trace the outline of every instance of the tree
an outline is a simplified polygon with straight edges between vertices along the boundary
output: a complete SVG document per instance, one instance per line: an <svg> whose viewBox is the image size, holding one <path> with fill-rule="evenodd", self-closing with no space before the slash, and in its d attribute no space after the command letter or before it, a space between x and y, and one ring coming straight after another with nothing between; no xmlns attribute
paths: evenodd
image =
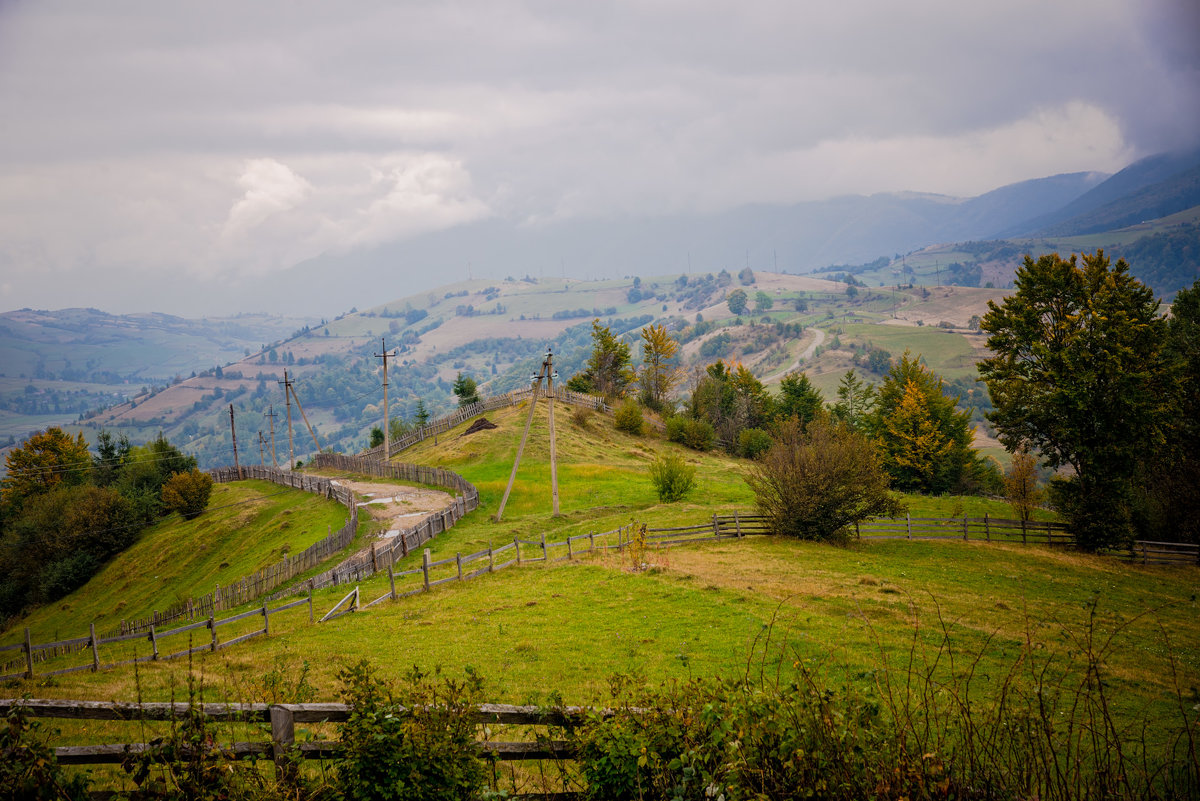
<svg viewBox="0 0 1200 801"><path fill-rule="evenodd" d="M746 292L741 289L735 289L726 296L726 301L731 312L736 315L741 315L747 307L748 299Z"/></svg>
<svg viewBox="0 0 1200 801"><path fill-rule="evenodd" d="M1027 522L1032 519L1032 512L1042 501L1044 494L1038 486L1038 481L1036 460L1027 449L1023 448L1014 454L1010 468L1005 473L1004 480L1005 496L1020 521Z"/></svg>
<svg viewBox="0 0 1200 801"><path fill-rule="evenodd" d="M1025 259L1015 278L1016 292L999 305L991 301L980 326L994 355L979 362L979 374L986 383L996 409L988 416L997 428L999 439L1012 451L1025 446L1040 453L1051 468L1069 466L1075 475L1051 483L1051 498L1067 518L1080 547L1091 550L1122 545L1133 537L1134 478L1146 453L1163 445L1171 395L1163 351L1167 323L1157 315L1158 303L1150 289L1132 277L1123 259L1112 266L1101 250L1065 260L1055 254Z"/></svg>
<svg viewBox="0 0 1200 801"><path fill-rule="evenodd" d="M628 386L633 381L633 373L630 362L630 346L615 337L608 326L602 326L597 318L592 322L592 338L593 346L586 371L587 379L595 393L610 399L623 397Z"/></svg>
<svg viewBox="0 0 1200 801"><path fill-rule="evenodd" d="M422 399L418 399L417 402L415 417L414 417L417 427L423 427L429 423L430 415Z"/></svg>
<svg viewBox="0 0 1200 801"><path fill-rule="evenodd" d="M643 366L640 377L643 397L648 406L660 411L679 379L678 368L673 361L679 352L679 344L667 331L664 325L651 325L642 329L643 351Z"/></svg>
<svg viewBox="0 0 1200 801"><path fill-rule="evenodd" d="M385 439L383 430L381 426L376 425L371 428L369 443L369 448L374 448L382 446L384 443Z"/></svg>
<svg viewBox="0 0 1200 801"><path fill-rule="evenodd" d="M899 362L893 366L878 389L876 406L868 426L879 442L885 468L900 489L932 493L959 491L968 488L980 463L972 444L973 437L969 426L970 414L956 410L956 400L943 392L944 382L917 358L906 351Z"/></svg>
<svg viewBox="0 0 1200 801"><path fill-rule="evenodd" d="M4 506L11 508L17 506L25 498L51 489L60 484L82 484L88 480L92 461L86 441L81 433L73 438L59 427L52 427L29 437L23 445L12 450L6 456L7 475L0 484Z"/></svg>
<svg viewBox="0 0 1200 801"><path fill-rule="evenodd" d="M901 509L888 490L888 479L882 469L874 446L863 436L841 423L824 418L817 418L804 430L794 418L782 422L777 429L774 445L751 467L746 479L755 496L758 511L766 517L773 534L823 541L845 541L854 523L874 516L900 514Z"/></svg>
<svg viewBox="0 0 1200 801"><path fill-rule="evenodd" d="M832 413L835 418L844 422L855 430L862 431L866 429L875 405L875 391L874 386L861 380L856 375L852 368L842 377L836 392L838 400L832 407Z"/></svg>
<svg viewBox="0 0 1200 801"><path fill-rule="evenodd" d="M678 453L670 452L656 458L650 467L650 475L660 501L664 503L671 503L682 499L691 492L695 485L695 467L688 464Z"/></svg>
<svg viewBox="0 0 1200 801"><path fill-rule="evenodd" d="M690 401L690 413L693 418L707 420L730 449L736 448L740 431L746 428L766 428L773 416L773 401L763 386L744 365L730 366L721 361L708 366L697 382Z"/></svg>
<svg viewBox="0 0 1200 801"><path fill-rule="evenodd" d="M214 483L212 477L194 468L187 472L175 474L163 484L162 497L164 506L167 510L177 512L186 520L194 519L202 513L208 504Z"/></svg>
<svg viewBox="0 0 1200 801"><path fill-rule="evenodd" d="M760 290L755 294L756 311L763 312L770 310L773 305L773 300L768 293Z"/></svg>
<svg viewBox="0 0 1200 801"><path fill-rule="evenodd" d="M752 270L748 266L738 273L738 277L741 284L747 286L754 284L756 280L755 276Z"/></svg>
<svg viewBox="0 0 1200 801"><path fill-rule="evenodd" d="M458 398L458 404L459 408L463 408L478 403L480 400L476 383L472 378L459 372L452 387L454 393Z"/></svg>
<svg viewBox="0 0 1200 801"><path fill-rule="evenodd" d="M824 406L824 400L819 390L814 387L804 372L794 372L786 374L780 383L780 395L776 407L778 416L782 418L796 417L803 428L820 414Z"/></svg>

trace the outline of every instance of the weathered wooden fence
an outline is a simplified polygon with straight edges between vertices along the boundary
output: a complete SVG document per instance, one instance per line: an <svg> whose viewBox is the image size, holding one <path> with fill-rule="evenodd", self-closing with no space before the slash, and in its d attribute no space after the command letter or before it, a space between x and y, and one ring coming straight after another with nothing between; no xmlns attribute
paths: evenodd
<svg viewBox="0 0 1200 801"><path fill-rule="evenodd" d="M166 630L150 625L148 632L98 636L93 623L87 636L66 640L37 644L32 642L29 628L24 629L24 642L0 647L0 652L20 651L23 657L23 670L0 675L0 680L54 676L83 671L96 671L134 663L172 659L204 651L216 651L259 636L268 636L270 632L270 615L285 611L304 604L308 605L310 622L312 618L312 595L307 598L272 608L265 602L262 607L219 619L211 612L207 619ZM262 626L223 640L218 637L218 628L261 616ZM42 661L37 656L51 651L66 661L68 656L76 654L75 663L47 671L36 671L35 665ZM203 645L193 646L194 632L205 628L209 632ZM176 648L187 633L187 647L163 654L160 649L166 640L169 647ZM107 661L101 657L101 648L119 658ZM139 655L136 648L141 642L150 652ZM78 655L82 650L89 652L82 660ZM125 647L114 648L119 643Z"/></svg>
<svg viewBox="0 0 1200 801"><path fill-rule="evenodd" d="M421 427L410 432L390 443L389 457L419 442L446 432L467 420L495 409L516 405L531 397L533 388L527 387L483 399L479 402L456 410L450 414L434 420ZM611 411L607 404L599 397L571 391L563 387L554 387L554 399L567 403L603 412ZM368 451L364 455L376 460L382 459L384 449L381 445ZM543 389L541 397L546 396Z"/></svg>

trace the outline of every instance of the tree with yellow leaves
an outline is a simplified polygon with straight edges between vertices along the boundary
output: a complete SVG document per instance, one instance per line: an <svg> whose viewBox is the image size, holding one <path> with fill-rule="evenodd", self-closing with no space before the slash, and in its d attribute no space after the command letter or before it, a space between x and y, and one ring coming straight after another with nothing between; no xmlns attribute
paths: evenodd
<svg viewBox="0 0 1200 801"><path fill-rule="evenodd" d="M660 411L679 380L679 370L674 360L679 352L679 343L669 333L663 325L652 324L642 329L641 334L643 342L643 366L639 377L642 390L642 400L649 407Z"/></svg>

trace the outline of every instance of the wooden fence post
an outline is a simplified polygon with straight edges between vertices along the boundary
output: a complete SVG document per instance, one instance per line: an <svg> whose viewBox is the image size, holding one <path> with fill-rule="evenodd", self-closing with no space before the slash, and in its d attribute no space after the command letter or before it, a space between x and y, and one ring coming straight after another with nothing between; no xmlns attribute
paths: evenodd
<svg viewBox="0 0 1200 801"><path fill-rule="evenodd" d="M156 626L152 624L150 628L149 637L152 647L152 659L157 660L159 655L157 643L157 639Z"/></svg>
<svg viewBox="0 0 1200 801"><path fill-rule="evenodd" d="M269 617L268 604L266 600L263 601L262 612L264 619L264 636L269 638Z"/></svg>
<svg viewBox="0 0 1200 801"><path fill-rule="evenodd" d="M713 536L719 536L719 528L717 520L717 515L715 512L712 516L712 522Z"/></svg>
<svg viewBox="0 0 1200 801"><path fill-rule="evenodd" d="M390 596L392 601L397 600L397 596L395 583L394 566L394 553L389 550L389 559L388 572L390 591Z"/></svg>
<svg viewBox="0 0 1200 801"><path fill-rule="evenodd" d="M297 777L297 766L290 757L290 753L294 746L295 739L293 710L289 706L283 705L271 705L270 712L273 760L276 768L277 779L289 784L294 782Z"/></svg>
<svg viewBox="0 0 1200 801"><path fill-rule="evenodd" d="M989 516L987 512L985 512L984 520L986 541L990 543L990 529Z"/></svg>
<svg viewBox="0 0 1200 801"><path fill-rule="evenodd" d="M540 537L541 541L541 547L543 554L542 560L547 561L547 552L546 541L544 532L542 532Z"/></svg>
<svg viewBox="0 0 1200 801"><path fill-rule="evenodd" d="M32 652L32 646L30 630L28 627L24 627L24 648L26 660L26 666L25 679L32 679L34 675Z"/></svg>
<svg viewBox="0 0 1200 801"><path fill-rule="evenodd" d="M423 552L423 560L422 564L423 578L423 582L425 591L429 591L430 587L429 573L431 557L430 556L430 549L426 548Z"/></svg>
<svg viewBox="0 0 1200 801"><path fill-rule="evenodd" d="M493 547L491 541L489 541L488 556L488 573L494 572L494 554Z"/></svg>
<svg viewBox="0 0 1200 801"><path fill-rule="evenodd" d="M314 580L310 578L308 582L308 601L309 621L312 625L314 621L313 602Z"/></svg>
<svg viewBox="0 0 1200 801"><path fill-rule="evenodd" d="M963 523L964 541L967 541L969 539L968 530L968 518L964 514Z"/></svg>
<svg viewBox="0 0 1200 801"><path fill-rule="evenodd" d="M910 541L912 538L912 534L911 517L910 513L906 512L906 518L907 536Z"/></svg>
<svg viewBox="0 0 1200 801"><path fill-rule="evenodd" d="M519 567L521 564L520 544L518 538L514 536L514 549L516 553L516 562Z"/></svg>
<svg viewBox="0 0 1200 801"><path fill-rule="evenodd" d="M573 561L572 540L569 534L566 540L567 550L567 555L568 561Z"/></svg>
<svg viewBox="0 0 1200 801"><path fill-rule="evenodd" d="M456 551L456 558L457 580L460 581L462 580L462 568L461 553Z"/></svg>
<svg viewBox="0 0 1200 801"><path fill-rule="evenodd" d="M589 536L589 548L588 550L590 554L595 548L594 544L594 540L595 532L590 532L588 536Z"/></svg>
<svg viewBox="0 0 1200 801"><path fill-rule="evenodd" d="M737 538L741 538L743 536L740 524L739 514L736 509L734 512L734 519Z"/></svg>
<svg viewBox="0 0 1200 801"><path fill-rule="evenodd" d="M100 665L98 651L98 646L95 628L95 623L90 623L90 642L93 660L92 667L92 672L98 671Z"/></svg>
<svg viewBox="0 0 1200 801"><path fill-rule="evenodd" d="M215 624L215 613L210 615L208 623L211 633L211 651L214 652L217 650L218 644L217 632Z"/></svg>

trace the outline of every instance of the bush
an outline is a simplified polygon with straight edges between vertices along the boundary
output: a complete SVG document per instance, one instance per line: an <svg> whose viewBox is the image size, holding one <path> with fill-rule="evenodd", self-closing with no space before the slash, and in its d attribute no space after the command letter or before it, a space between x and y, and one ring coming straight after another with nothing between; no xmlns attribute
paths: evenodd
<svg viewBox="0 0 1200 801"><path fill-rule="evenodd" d="M348 721L340 727L344 754L336 763L337 779L344 798L359 801L461 799L478 798L487 781L486 765L475 746L475 727L470 713L482 683L472 672L464 683L434 678L413 668L400 694L396 694L365 660L337 674L343 685L343 700L354 707Z"/></svg>
<svg viewBox="0 0 1200 801"><path fill-rule="evenodd" d="M55 732L43 731L41 723L35 719L26 707L17 703L11 705L5 720L0 723L0 785L14 799L41 800L86 799L90 797L88 786L91 780L89 776L79 774L67 775L57 761L54 750L46 741Z"/></svg>
<svg viewBox="0 0 1200 801"><path fill-rule="evenodd" d="M578 427L582 429L588 429L592 415L592 411L585 407L577 406L572 410L571 417L572 422Z"/></svg>
<svg viewBox="0 0 1200 801"><path fill-rule="evenodd" d="M753 460L768 451L773 442L769 434L765 430L754 428L747 428L738 433L738 452L743 456Z"/></svg>
<svg viewBox="0 0 1200 801"><path fill-rule="evenodd" d="M686 423L684 430L684 444L695 450L702 451L711 450L716 440L716 433L712 424L706 420L700 419L689 419Z"/></svg>
<svg viewBox="0 0 1200 801"><path fill-rule="evenodd" d="M162 502L169 511L179 512L185 519L190 520L200 515L208 505L213 486L213 479L207 474L193 468L190 472L174 474L162 487Z"/></svg>
<svg viewBox="0 0 1200 801"><path fill-rule="evenodd" d="M845 540L853 523L873 517L899 514L900 508L888 491L888 480L873 444L864 437L843 424L818 417L803 430L795 417L780 425L773 445L751 469L746 479L756 497L756 504L774 534L824 541Z"/></svg>
<svg viewBox="0 0 1200 801"><path fill-rule="evenodd" d="M639 436L643 430L643 417L640 405L634 399L626 399L617 409L614 415L616 428L621 431Z"/></svg>
<svg viewBox="0 0 1200 801"><path fill-rule="evenodd" d="M670 416L665 421L665 435L668 441L683 444L685 443L685 434L688 418L684 416Z"/></svg>
<svg viewBox="0 0 1200 801"><path fill-rule="evenodd" d="M687 463L679 454L672 452L659 456L651 465L650 470L651 478L661 502L670 503L683 499L695 486L695 468Z"/></svg>

